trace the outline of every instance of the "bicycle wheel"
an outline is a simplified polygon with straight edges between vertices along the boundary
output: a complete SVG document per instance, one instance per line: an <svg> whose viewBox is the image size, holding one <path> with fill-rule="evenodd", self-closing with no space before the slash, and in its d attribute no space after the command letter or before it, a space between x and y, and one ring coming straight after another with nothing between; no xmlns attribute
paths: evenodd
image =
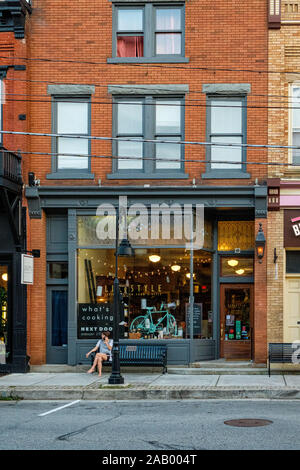
<svg viewBox="0 0 300 470"><path fill-rule="evenodd" d="M145 324L145 317L143 316L137 316L132 322L130 326L130 331L132 331L134 329L140 329L144 330L146 329Z"/></svg>

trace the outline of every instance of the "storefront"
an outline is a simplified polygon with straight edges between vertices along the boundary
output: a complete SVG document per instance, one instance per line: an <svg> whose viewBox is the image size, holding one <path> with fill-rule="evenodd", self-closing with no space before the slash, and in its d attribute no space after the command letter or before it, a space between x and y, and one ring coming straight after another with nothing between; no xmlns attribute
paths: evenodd
<svg viewBox="0 0 300 470"><path fill-rule="evenodd" d="M300 342L300 209L284 209L284 235L285 259L285 298L284 321L284 341L291 343L295 341Z"/></svg>
<svg viewBox="0 0 300 470"><path fill-rule="evenodd" d="M140 192L129 195L128 200L129 207L135 203L144 204L148 208L153 204L167 203L171 205L204 204L203 244L200 249L181 244L181 240L174 242L174 224L168 243L161 234L164 224L160 224L160 234L154 242L151 238L129 240L135 252L133 256L119 259L118 275L122 297L122 319L125 325L120 328L121 342L152 341L166 342L168 349L168 363L173 364L186 364L202 360L210 360L218 358L248 360L253 359L255 335L255 294L254 283L255 261L255 220L256 208L264 207L266 200L266 191L255 192L255 188L239 187L234 196L228 189L218 187L219 197L215 197L213 188L192 193L184 190L181 198L161 190L151 191L151 198ZM104 240L98 237L97 227L101 218L95 214L98 206L108 201L116 208L119 200L107 189L111 198L99 197L100 192L89 199L74 199L70 209L70 198L63 200L54 195L50 188L39 188L41 207L46 210L47 220L47 363L87 364L85 354L97 341L104 328L112 331L113 317L113 282L115 274L115 251L114 240L108 236ZM190 308L191 294L194 307L191 313ZM61 207L68 202L69 208Z"/></svg>

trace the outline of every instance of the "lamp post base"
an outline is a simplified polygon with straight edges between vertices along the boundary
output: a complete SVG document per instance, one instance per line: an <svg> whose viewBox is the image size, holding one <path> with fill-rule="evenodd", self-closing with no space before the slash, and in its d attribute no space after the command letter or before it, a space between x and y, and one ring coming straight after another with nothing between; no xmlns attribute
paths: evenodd
<svg viewBox="0 0 300 470"><path fill-rule="evenodd" d="M109 384L114 385L124 384L124 377L118 374L115 374L111 373L113 374L109 377L108 382Z"/></svg>

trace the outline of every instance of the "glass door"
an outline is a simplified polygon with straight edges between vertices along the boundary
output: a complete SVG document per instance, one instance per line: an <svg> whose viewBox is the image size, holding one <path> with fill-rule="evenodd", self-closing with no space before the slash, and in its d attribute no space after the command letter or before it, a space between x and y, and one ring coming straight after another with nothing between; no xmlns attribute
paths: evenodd
<svg viewBox="0 0 300 470"><path fill-rule="evenodd" d="M253 286L248 284L223 284L221 287L220 344L220 356L226 359L239 360L250 360L252 356L251 340L253 333Z"/></svg>
<svg viewBox="0 0 300 470"><path fill-rule="evenodd" d="M67 286L48 286L47 295L47 363L54 364L67 364L68 344L68 293Z"/></svg>
<svg viewBox="0 0 300 470"><path fill-rule="evenodd" d="M10 272L8 264L0 263L0 364L6 364L9 359L11 343L10 332L10 324L11 320L10 315L9 283Z"/></svg>

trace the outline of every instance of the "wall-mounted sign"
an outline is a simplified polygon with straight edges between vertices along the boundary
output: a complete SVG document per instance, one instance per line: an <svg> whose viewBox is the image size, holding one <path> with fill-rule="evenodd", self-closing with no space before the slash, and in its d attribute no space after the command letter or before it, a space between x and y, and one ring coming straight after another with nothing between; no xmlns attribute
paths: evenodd
<svg viewBox="0 0 300 470"><path fill-rule="evenodd" d="M300 247L300 209L293 210L284 210L284 247Z"/></svg>
<svg viewBox="0 0 300 470"><path fill-rule="evenodd" d="M21 254L21 283L23 284L27 284L32 285L34 281L34 257L30 255L25 254Z"/></svg>
<svg viewBox="0 0 300 470"><path fill-rule="evenodd" d="M280 210L280 179L278 178L268 179L268 209L269 211Z"/></svg>

